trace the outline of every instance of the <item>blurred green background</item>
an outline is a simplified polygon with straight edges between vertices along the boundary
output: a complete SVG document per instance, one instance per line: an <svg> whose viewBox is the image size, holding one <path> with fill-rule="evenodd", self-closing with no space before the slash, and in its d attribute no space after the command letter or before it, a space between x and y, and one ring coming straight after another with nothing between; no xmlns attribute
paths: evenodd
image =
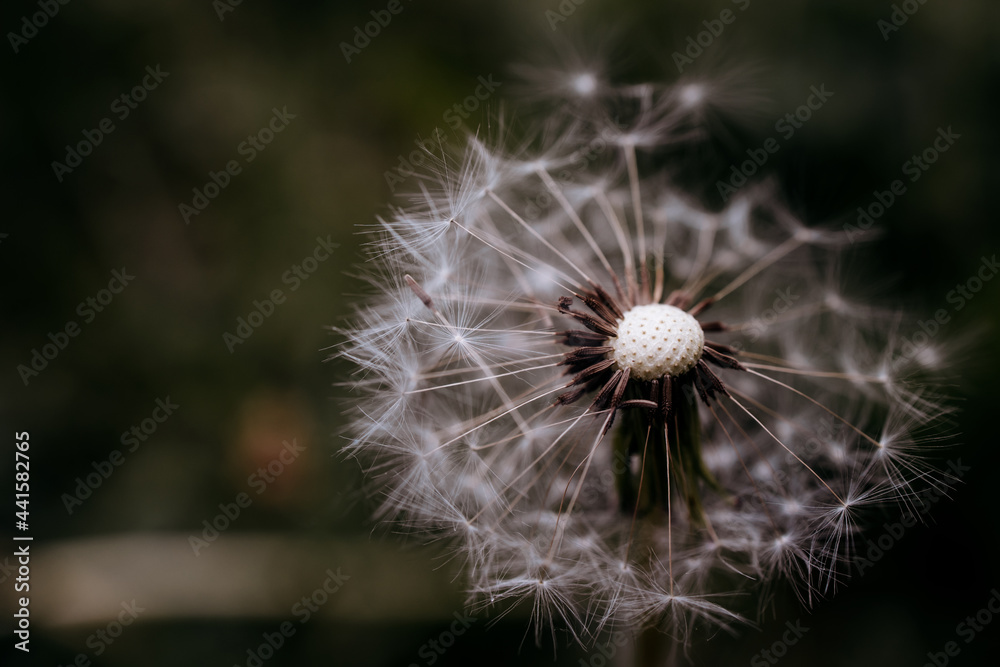
<svg viewBox="0 0 1000 667"><path fill-rule="evenodd" d="M568 39L606 57L612 71L627 80L679 78L673 56L728 7L737 17L683 73L717 75L740 69L765 100L752 115L717 120L718 135L693 154L680 179L712 202L717 178L774 132L774 122L803 103L813 84L835 93L766 165L795 212L810 222L848 223L901 173L902 164L949 126L961 136L875 223L882 235L851 258L851 279L862 293L907 305L919 320L944 307L952 317L935 338L953 354L947 388L960 408L950 446L936 454L972 468L922 526L910 528L872 568L808 612L783 591L760 627L698 639L690 653L698 664L769 664L762 655L796 619L810 629L780 660L783 665L922 665L951 640L961 642L955 665L993 665L1000 652L1000 618L967 644L956 633L956 624L983 608L1000 581L996 422L1000 281L989 282L958 312L945 296L999 250L1000 5L992 0L898 2L917 11L890 33L877 22L892 20L893 4L858 0L669 2L580 0L488 3L400 0L400 10L348 63L342 45L390 3L175 0L69 2L16 0L3 4L3 97L0 109L5 210L0 221L2 449L3 506L13 512L14 432L31 433L31 659L13 650L13 516L0 527L4 664L221 665L276 665L600 665L603 657L569 646L535 648L523 616L477 619L442 653L432 648L463 608L462 583L436 548L417 546L371 523L356 465L339 457L348 366L326 360L337 339L327 327L343 323L362 289L349 269L363 259L356 225L371 223L394 199L385 175L437 128L458 143L444 113L473 93L481 75L502 83L486 107L513 111L514 63L552 64L552 39ZM278 288L284 298L243 341L223 338ZM197 216L178 210L212 179L225 184ZM101 141L69 171L54 168L86 134ZM260 646L287 622L295 630L272 655ZM51 357L35 375L18 371L48 344ZM239 510L215 539L202 523ZM122 268L132 278L121 292L102 291ZM277 109L284 118L261 135L259 150L243 143L271 123ZM466 121L473 130L489 118L480 108ZM133 601L142 609L134 623L124 609ZM234 159L240 173L219 176ZM318 601L306 615L302 596ZM177 405L166 416L156 401Z"/></svg>

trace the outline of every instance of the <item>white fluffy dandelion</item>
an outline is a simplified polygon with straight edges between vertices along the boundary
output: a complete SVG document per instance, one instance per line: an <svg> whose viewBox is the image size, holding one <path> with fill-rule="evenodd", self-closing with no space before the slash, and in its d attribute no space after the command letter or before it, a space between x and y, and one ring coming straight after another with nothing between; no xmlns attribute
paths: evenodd
<svg viewBox="0 0 1000 667"><path fill-rule="evenodd" d="M908 380L926 368L925 354L897 362L896 312L850 301L840 290L838 257L846 238L799 222L763 187L744 189L719 212L698 206L671 185L671 149L697 135L697 120L713 101L711 84L613 86L599 73L580 71L549 87L565 96L535 135L513 147L470 137L464 152L440 156L435 168L420 176L418 194L374 228L369 280L375 290L346 334L341 354L357 364L353 439L347 450L362 462L381 494L380 517L448 540L462 557L472 595L485 606L524 600L531 606L539 628L567 627L582 640L603 628L659 628L683 638L695 620L726 626L741 619L747 603L736 594L785 578L809 601L847 575L861 508L875 504L908 502L921 485L934 484L916 436L944 412L937 399Z"/></svg>

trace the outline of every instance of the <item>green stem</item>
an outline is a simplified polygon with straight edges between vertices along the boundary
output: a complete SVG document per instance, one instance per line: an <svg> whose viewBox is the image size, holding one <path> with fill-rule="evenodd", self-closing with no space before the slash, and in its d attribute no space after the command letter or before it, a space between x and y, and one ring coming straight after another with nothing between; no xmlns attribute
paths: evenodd
<svg viewBox="0 0 1000 667"><path fill-rule="evenodd" d="M621 511L629 516L634 512L643 517L657 506L666 513L670 505L670 494L683 500L693 525L705 526L705 516L701 498L702 484L723 495L728 494L705 465L702 453L697 397L693 392L684 390L685 383L675 381L671 398L672 412L667 425L651 411L634 409L623 411L620 417L622 421L614 440L614 455L617 462L617 483ZM631 386L626 392L626 399L637 398L649 394ZM635 457L644 462L638 473L633 473L631 463Z"/></svg>

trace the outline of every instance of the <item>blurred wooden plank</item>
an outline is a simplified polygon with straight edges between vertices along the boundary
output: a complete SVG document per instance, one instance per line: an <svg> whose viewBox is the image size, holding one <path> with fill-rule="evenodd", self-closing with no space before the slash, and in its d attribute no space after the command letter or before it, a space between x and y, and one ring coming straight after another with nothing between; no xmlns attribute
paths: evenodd
<svg viewBox="0 0 1000 667"><path fill-rule="evenodd" d="M313 601L310 615L328 619L349 618L354 621L432 621L448 618L464 606L461 585L450 580L451 568L434 559L439 553L426 549L410 549L391 542L375 543L363 538L352 540L310 540L282 534L242 533L224 534L195 556L187 533L149 533L76 540L49 544L33 543L31 553L31 620L40 626L55 627L103 624L116 618L124 603L134 601L141 611L140 620L188 618L271 618L301 621L308 608L302 598ZM16 599L12 596L3 596L3 613L13 612Z"/></svg>

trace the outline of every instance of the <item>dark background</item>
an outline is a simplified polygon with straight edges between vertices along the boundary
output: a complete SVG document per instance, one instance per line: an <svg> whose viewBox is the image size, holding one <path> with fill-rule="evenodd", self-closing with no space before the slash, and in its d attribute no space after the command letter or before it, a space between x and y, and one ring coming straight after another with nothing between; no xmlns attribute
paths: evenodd
<svg viewBox="0 0 1000 667"><path fill-rule="evenodd" d="M946 296L1000 249L997 106L1000 101L1000 5L988 0L928 1L886 40L877 23L893 14L891 3L849 0L728 3L586 0L552 28L545 11L560 11L557 1L486 3L402 0L403 10L348 64L341 49L385 2L243 2L221 16L211 0L71 1L14 52L9 34L23 32L22 18L41 11L35 1L3 4L2 211L0 221L1 490L12 497L14 431L29 431L31 444L32 630L30 665L69 665L80 653L100 665L239 665L285 620L297 630L264 665L426 665L431 659L420 647L441 634L462 605L461 583L435 548L415 547L371 524L356 465L339 457L347 365L325 361L361 287L349 272L363 258L355 225L370 223L393 199L384 175L438 127L456 139L443 114L475 91L479 75L503 82L488 107L515 112L513 63L551 63L552 39L571 38L626 80L677 80L672 55L728 7L738 16L684 74L722 76L738 70L733 89L761 94L752 112L713 119L715 133L678 177L713 204L715 180L774 133L774 121L804 102L814 84L835 94L768 162L766 170L797 214L814 223L847 224L901 173L901 165L949 126L962 137L875 222L882 235L852 255L851 277L860 294L905 305L920 320L946 308L950 318L933 339L948 355L947 390L959 408L947 447L933 454L972 467L961 483L867 571L808 612L780 591L772 614L736 635L697 636L691 653L699 664L752 664L797 619L810 630L780 661L785 665L921 665L952 640L960 643L953 665L993 665L1000 652L1000 618L966 644L955 626L981 609L1000 584L997 503L997 345L1000 281L989 282L958 312ZM517 614L495 623L482 616L434 664L554 664L551 645L537 650ZM288 298L231 354L222 337L276 287ZM186 224L177 208L234 158L244 167L206 208ZM195 556L188 540L243 491L253 499L221 536ZM51 166L107 116L116 128L60 182ZM250 164L238 152L238 145L284 107L296 117ZM17 370L72 320L81 331L26 386ZM248 478L293 439L306 449L258 496ZM180 406L132 453L119 440L166 397ZM340 245L295 292L281 276L315 249L318 236ZM109 106L158 65L169 75L123 120ZM136 278L87 324L76 305L99 293L122 266ZM93 638L132 599L146 611L96 658ZM125 460L69 514L64 499L117 448ZM349 578L306 624L292 607L338 570ZM3 635L12 628L14 573L3 571ZM558 665L603 664L559 639ZM12 516L0 523L1 558L11 553ZM482 108L467 121L474 130L489 117ZM858 545L886 533L876 523ZM15 656L9 634L0 651Z"/></svg>

